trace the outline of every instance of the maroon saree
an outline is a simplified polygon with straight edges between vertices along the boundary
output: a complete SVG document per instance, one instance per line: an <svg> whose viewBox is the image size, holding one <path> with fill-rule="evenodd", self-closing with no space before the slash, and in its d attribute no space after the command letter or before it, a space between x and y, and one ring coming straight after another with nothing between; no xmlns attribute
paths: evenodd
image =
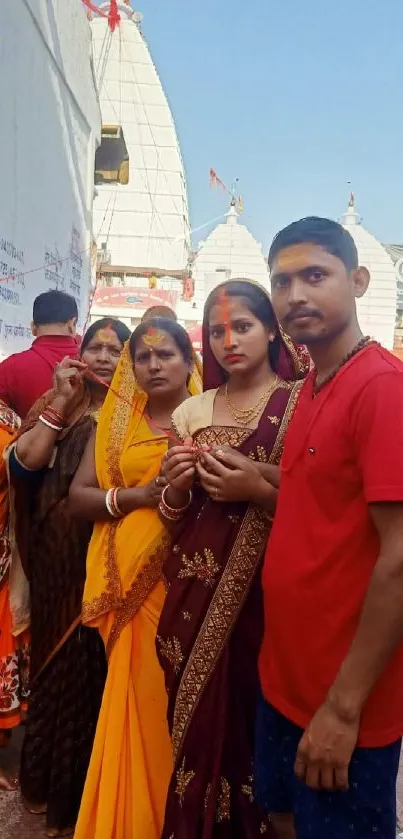
<svg viewBox="0 0 403 839"><path fill-rule="evenodd" d="M196 487L192 506L175 537L175 542L164 568L169 590L158 628L157 652L163 669L169 698L168 719L173 745L175 766L168 795L163 839L249 839L262 835L273 836L270 826L254 800L252 759L258 676L257 662L263 631L263 614L260 581L261 564L270 526L269 515L254 505L243 503L218 503L211 500L200 487ZM286 384L272 395L256 430L214 426L201 430L194 439L200 445L229 445L251 458L275 464L279 462L286 428L297 398L299 385Z"/></svg>
<svg viewBox="0 0 403 839"><path fill-rule="evenodd" d="M169 788L162 839L256 839L261 836L273 837L272 828L254 800L253 777L254 726L258 687L258 657L263 631L263 611L260 574L271 518L261 509L249 503L221 503L211 500L200 486L196 486L191 507L175 533L174 544L164 566L168 590L158 629L157 653L164 672L168 698L168 721L174 750L174 769ZM304 377L309 369L309 357L304 347L296 348L278 326L275 341L268 346L271 368L284 380L270 398L256 430L233 427L208 426L195 434L194 443L201 445L228 445L257 461L279 464L286 430L298 397L299 387L296 381ZM210 348L208 323L206 313L203 325L203 382L205 391L217 387L226 380ZM258 287L267 303L267 291ZM225 283L213 292L225 291Z"/></svg>

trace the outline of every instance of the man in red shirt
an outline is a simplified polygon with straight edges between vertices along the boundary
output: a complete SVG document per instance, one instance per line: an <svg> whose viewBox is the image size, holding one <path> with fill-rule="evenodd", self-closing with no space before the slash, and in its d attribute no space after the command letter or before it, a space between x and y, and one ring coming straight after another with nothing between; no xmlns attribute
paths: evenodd
<svg viewBox="0 0 403 839"><path fill-rule="evenodd" d="M279 836L301 839L395 839L396 816L395 789L403 722L403 365L395 357L361 333L356 314L356 299L365 293L370 278L367 269L358 267L357 250L348 231L328 219L307 218L293 224L276 235L269 254L273 304L281 325L296 343L307 345L315 365L304 384L285 442L276 515L267 550L263 574L265 632L260 661L260 674L263 696L257 716L256 782L258 798L272 816Z"/></svg>
<svg viewBox="0 0 403 839"><path fill-rule="evenodd" d="M35 340L29 350L12 355L0 364L0 398L22 418L24 418L36 400L51 388L55 365L68 356L74 359L78 353L78 345L75 337L78 314L76 301L73 297L61 291L51 290L40 295L35 299L33 307L33 320L31 327Z"/></svg>

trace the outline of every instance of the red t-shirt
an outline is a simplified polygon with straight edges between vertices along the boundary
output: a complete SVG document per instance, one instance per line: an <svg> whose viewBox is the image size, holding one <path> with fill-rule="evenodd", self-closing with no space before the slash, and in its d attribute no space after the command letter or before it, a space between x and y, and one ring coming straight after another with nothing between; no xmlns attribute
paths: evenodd
<svg viewBox="0 0 403 839"><path fill-rule="evenodd" d="M368 505L373 502L403 502L403 364L378 345L371 345L344 365L333 380L313 399L313 375L309 376L302 389L298 404L287 434L281 466L281 482L276 516L267 548L263 576L265 611L265 632L260 661L260 674L263 692L267 700L291 721L305 728L324 700L352 643L369 582L379 554L380 542ZM373 690L362 712L359 745L375 747L392 742L403 734L403 643L398 649Z"/></svg>
<svg viewBox="0 0 403 839"><path fill-rule="evenodd" d="M29 350L12 355L0 364L0 398L22 418L26 416L33 404L48 390L52 387L54 368L65 357L77 358L78 352L78 346L74 336L54 335L56 336L43 336L36 339Z"/></svg>

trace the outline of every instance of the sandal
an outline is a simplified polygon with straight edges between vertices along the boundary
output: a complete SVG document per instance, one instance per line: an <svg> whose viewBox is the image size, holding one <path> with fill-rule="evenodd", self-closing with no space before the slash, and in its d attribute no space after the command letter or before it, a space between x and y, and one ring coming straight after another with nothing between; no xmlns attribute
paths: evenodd
<svg viewBox="0 0 403 839"><path fill-rule="evenodd" d="M0 769L0 790L10 792L14 792L18 789L19 785L19 781L17 777L11 775L4 770Z"/></svg>

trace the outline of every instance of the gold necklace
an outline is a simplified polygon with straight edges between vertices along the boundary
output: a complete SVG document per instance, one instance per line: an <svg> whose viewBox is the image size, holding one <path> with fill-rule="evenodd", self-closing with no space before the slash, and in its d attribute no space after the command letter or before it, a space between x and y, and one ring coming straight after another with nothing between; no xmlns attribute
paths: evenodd
<svg viewBox="0 0 403 839"><path fill-rule="evenodd" d="M248 426L262 411L267 402L279 385L280 380L278 376L276 376L274 381L264 393L260 396L258 400L252 408L242 409L238 408L231 400L228 391L228 382L226 383L224 395L226 406L229 412L239 425Z"/></svg>

